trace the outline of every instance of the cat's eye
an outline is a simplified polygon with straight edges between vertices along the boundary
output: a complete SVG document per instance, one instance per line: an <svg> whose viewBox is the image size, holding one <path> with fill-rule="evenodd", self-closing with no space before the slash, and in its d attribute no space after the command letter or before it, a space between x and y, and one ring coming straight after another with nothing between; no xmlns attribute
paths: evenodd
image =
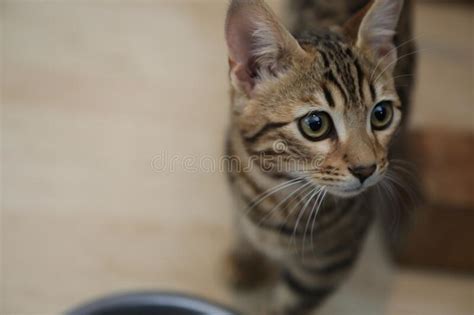
<svg viewBox="0 0 474 315"><path fill-rule="evenodd" d="M389 127L393 119L394 113L393 107L391 101L380 101L374 108L371 114L371 125L374 130L383 130Z"/></svg>
<svg viewBox="0 0 474 315"><path fill-rule="evenodd" d="M312 141L319 141L324 139L328 137L332 130L333 126L332 121L330 117L327 113L323 112L313 112L304 117L300 120L299 125L300 130L305 137Z"/></svg>

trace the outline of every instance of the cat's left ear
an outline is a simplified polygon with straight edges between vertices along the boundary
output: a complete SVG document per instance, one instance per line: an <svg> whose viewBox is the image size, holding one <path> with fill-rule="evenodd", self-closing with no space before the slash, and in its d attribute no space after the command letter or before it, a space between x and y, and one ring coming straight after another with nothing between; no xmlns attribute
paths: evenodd
<svg viewBox="0 0 474 315"><path fill-rule="evenodd" d="M345 25L346 33L350 35L358 48L371 54L379 63L385 67L387 71L393 71L396 64L397 56L397 50L394 43L394 37L403 6L403 0L373 0Z"/></svg>

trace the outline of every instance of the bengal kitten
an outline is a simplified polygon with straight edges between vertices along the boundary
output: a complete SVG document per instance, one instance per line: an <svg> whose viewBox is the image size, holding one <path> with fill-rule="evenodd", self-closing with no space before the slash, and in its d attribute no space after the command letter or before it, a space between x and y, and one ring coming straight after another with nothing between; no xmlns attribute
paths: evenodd
<svg viewBox="0 0 474 315"><path fill-rule="evenodd" d="M341 26L327 27L326 22L318 27L317 20L311 28L295 37L286 29L267 5L262 0L232 0L228 12L225 31L229 54L232 112L227 144L228 155L238 159L239 164L228 172L239 205L236 214L238 229L237 241L231 255L230 267L236 284L245 285L260 278L272 266L278 266L281 272L274 299L268 307L271 314L305 314L320 305L344 280L354 265L373 217L372 209L367 206L362 193L382 180L389 166L388 152L402 119L402 104L396 88L394 73L397 61L397 50L394 39L403 4L403 0L374 0ZM295 25L304 21L303 17Z"/></svg>

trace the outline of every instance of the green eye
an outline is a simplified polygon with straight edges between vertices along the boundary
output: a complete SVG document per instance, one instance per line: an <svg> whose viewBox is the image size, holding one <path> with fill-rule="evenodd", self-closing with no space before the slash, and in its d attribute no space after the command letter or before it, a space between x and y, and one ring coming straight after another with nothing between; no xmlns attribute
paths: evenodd
<svg viewBox="0 0 474 315"><path fill-rule="evenodd" d="M300 130L305 137L312 141L319 141L324 139L328 137L332 130L332 121L328 114L324 112L314 112L304 117L300 120L299 125Z"/></svg>
<svg viewBox="0 0 474 315"><path fill-rule="evenodd" d="M391 123L393 119L394 112L392 104L390 101L381 101L376 105L371 114L371 125L374 130L383 130L387 128Z"/></svg>

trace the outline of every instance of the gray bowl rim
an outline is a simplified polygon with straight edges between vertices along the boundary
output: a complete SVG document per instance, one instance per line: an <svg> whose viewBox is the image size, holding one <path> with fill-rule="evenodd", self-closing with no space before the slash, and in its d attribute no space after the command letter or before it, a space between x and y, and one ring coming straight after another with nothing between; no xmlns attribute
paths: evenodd
<svg viewBox="0 0 474 315"><path fill-rule="evenodd" d="M212 303L205 299L199 298L192 295L180 293L153 291L139 291L128 293L118 293L94 300L65 313L65 315L90 315L100 310L104 311L108 309L123 307L136 306L148 307L151 306L172 306L179 307L203 314L222 315L238 315L238 313L220 305Z"/></svg>

